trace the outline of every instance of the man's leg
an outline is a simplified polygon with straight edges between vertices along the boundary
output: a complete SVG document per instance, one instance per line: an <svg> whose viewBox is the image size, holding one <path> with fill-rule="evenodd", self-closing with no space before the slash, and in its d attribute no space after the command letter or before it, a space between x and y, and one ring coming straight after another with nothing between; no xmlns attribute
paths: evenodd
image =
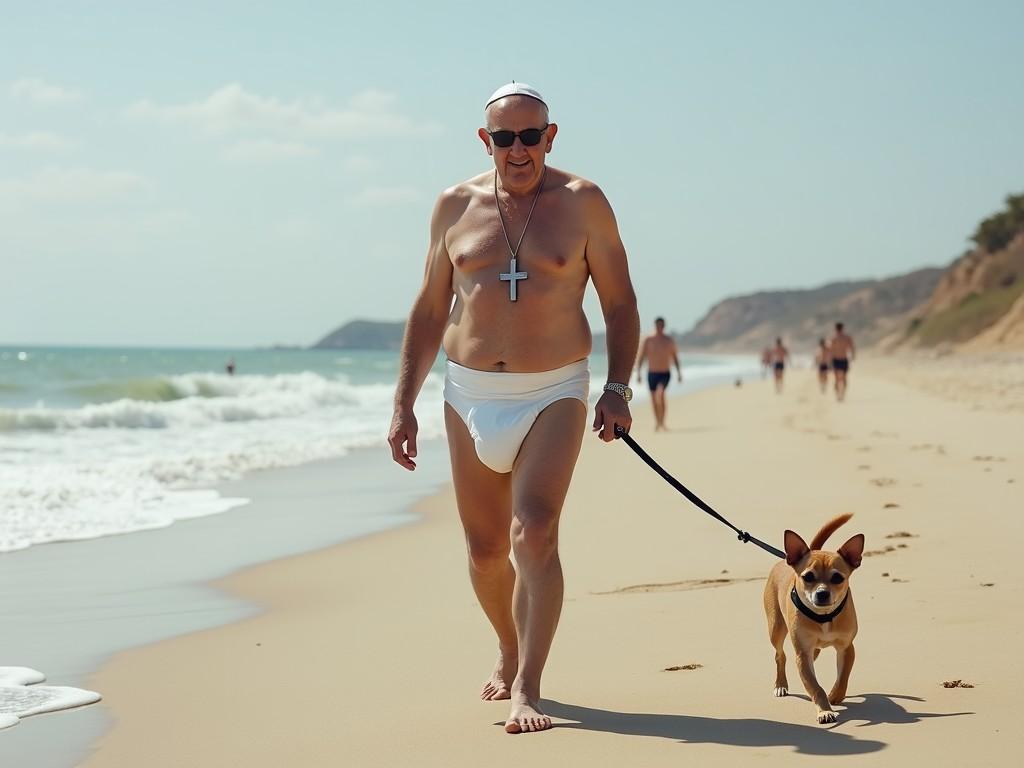
<svg viewBox="0 0 1024 768"><path fill-rule="evenodd" d="M667 429L666 420L667 412L666 389L666 385L659 385L656 392L659 403L659 410L660 412L659 423L662 429Z"/></svg>
<svg viewBox="0 0 1024 768"><path fill-rule="evenodd" d="M846 387L846 371L836 371L836 390L837 398L840 402L844 400Z"/></svg>
<svg viewBox="0 0 1024 768"><path fill-rule="evenodd" d="M563 599L563 581L557 543L559 517L581 445L587 414L585 405L577 399L562 399L547 407L538 417L523 443L512 472L512 548L517 570L513 610L519 643L519 670L512 687L512 706L505 730L511 733L549 729L552 721L539 710L541 677L558 621Z"/></svg>
<svg viewBox="0 0 1024 768"><path fill-rule="evenodd" d="M488 700L509 698L511 685L518 668L518 646L512 612L512 601L515 573L510 560L511 488L510 474L495 473L479 461L472 438L461 418L447 402L444 407L453 478L459 512L465 532L471 581L478 600L498 636L499 654L495 669L481 691L481 698Z"/></svg>

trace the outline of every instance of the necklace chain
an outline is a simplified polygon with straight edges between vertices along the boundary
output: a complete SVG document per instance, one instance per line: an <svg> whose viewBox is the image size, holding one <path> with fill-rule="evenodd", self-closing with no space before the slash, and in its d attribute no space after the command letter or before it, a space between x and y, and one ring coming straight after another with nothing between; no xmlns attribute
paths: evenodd
<svg viewBox="0 0 1024 768"><path fill-rule="evenodd" d="M494 195L496 207L504 236L512 259L516 261L518 252L527 230L546 178L546 166L543 174L525 223L524 228L516 245L515 249L513 249L501 212L497 192L497 170L495 171L494 182Z"/></svg>

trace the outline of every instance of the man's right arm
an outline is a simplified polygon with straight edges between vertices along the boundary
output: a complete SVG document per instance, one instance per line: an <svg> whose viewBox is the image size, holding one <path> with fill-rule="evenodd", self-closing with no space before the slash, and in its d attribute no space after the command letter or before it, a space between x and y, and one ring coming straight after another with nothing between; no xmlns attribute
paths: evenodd
<svg viewBox="0 0 1024 768"><path fill-rule="evenodd" d="M432 215L429 245L423 283L417 295L407 321L401 350L398 380L395 395L393 417L388 439L394 461L410 470L415 470L416 442L418 427L413 411L414 402L436 357L450 312L453 293L452 283L453 269L446 247L445 238L451 223L454 195L449 191L439 197Z"/></svg>

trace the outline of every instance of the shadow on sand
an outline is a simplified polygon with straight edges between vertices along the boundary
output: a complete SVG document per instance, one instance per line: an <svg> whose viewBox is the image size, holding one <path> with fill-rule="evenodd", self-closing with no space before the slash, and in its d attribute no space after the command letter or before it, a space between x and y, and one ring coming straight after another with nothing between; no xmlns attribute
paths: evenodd
<svg viewBox="0 0 1024 768"><path fill-rule="evenodd" d="M550 716L575 722L557 724L558 728L579 729L635 736L667 738L686 743L705 743L744 747L793 747L798 753L816 755L851 755L877 752L888 746L885 742L858 738L836 730L836 726L799 725L760 719L728 719L682 715L645 713L627 713L585 707L544 699L541 707ZM915 723L927 718L974 714L965 712L948 714L909 712L895 700L924 701L915 697L884 694L868 694L854 698L863 701L849 701L840 712L840 725L846 722L864 720L857 727L882 723L905 724Z"/></svg>

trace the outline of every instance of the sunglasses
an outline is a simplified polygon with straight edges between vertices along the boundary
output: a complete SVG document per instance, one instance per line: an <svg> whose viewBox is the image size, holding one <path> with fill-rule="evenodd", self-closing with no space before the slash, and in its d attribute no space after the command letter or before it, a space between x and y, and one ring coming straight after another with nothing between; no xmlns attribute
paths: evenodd
<svg viewBox="0 0 1024 768"><path fill-rule="evenodd" d="M500 148L507 148L512 147L517 136L523 145L531 147L537 145L541 140L549 126L546 125L541 128L531 128L518 132L507 130L488 131L495 145Z"/></svg>

